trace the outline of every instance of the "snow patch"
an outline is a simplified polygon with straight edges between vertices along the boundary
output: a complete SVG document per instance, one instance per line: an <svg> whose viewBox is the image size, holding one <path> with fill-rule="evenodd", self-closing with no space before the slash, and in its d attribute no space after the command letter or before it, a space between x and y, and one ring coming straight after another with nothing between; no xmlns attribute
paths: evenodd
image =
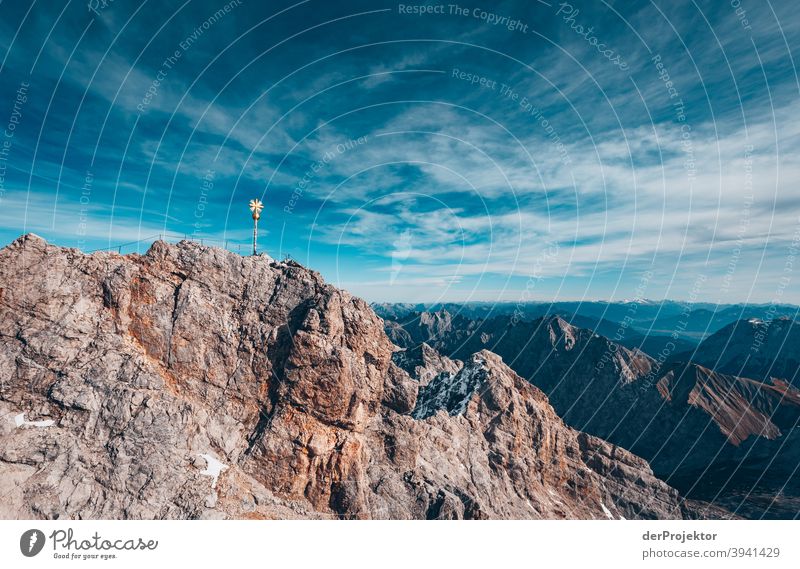
<svg viewBox="0 0 800 569"><path fill-rule="evenodd" d="M207 466L205 470L201 471L201 475L212 477L212 489L216 488L217 481L221 473L229 467L217 459L217 458L210 454L201 453L199 456L206 460Z"/></svg>
<svg viewBox="0 0 800 569"><path fill-rule="evenodd" d="M14 421L17 428L26 427L46 428L54 425L56 421L52 420L26 421L25 417L25 413L21 413L14 416Z"/></svg>
<svg viewBox="0 0 800 569"><path fill-rule="evenodd" d="M446 410L451 416L460 415L464 413L471 398L488 377L484 359L477 356L469 365L465 365L455 376L444 372L438 376L419 391L416 407L412 413L412 417L419 419L424 419L434 415L440 410Z"/></svg>
<svg viewBox="0 0 800 569"><path fill-rule="evenodd" d="M551 495L553 503L558 506L563 508L564 506L560 499L560 496L552 490L548 488L548 493Z"/></svg>
<svg viewBox="0 0 800 569"><path fill-rule="evenodd" d="M606 507L604 503L601 502L600 505L604 513L607 517L609 519L614 519L614 517L610 510Z"/></svg>
<svg viewBox="0 0 800 569"><path fill-rule="evenodd" d="M208 508L215 508L218 498L218 494L216 490L216 484L221 473L229 467L223 463L214 456L206 453L200 453L199 456L205 460L207 465L205 469L199 474L213 478L212 479L212 493L206 496L205 505Z"/></svg>

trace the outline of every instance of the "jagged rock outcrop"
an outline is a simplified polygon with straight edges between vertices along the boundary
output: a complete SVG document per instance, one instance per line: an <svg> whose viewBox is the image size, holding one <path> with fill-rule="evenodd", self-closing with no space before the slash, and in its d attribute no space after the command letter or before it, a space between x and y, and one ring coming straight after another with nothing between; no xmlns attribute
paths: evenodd
<svg viewBox="0 0 800 569"><path fill-rule="evenodd" d="M456 374L441 373L420 391L413 417L395 417L409 426L400 430L412 432L417 440L433 443L420 448L417 475L432 480L445 473L446 485L426 515L465 517L593 517L597 518L644 517L680 517L687 512L676 506L674 491L654 477L645 461L618 447L567 427L555 413L543 393L509 369L497 355L484 350L473 355ZM574 496L582 496L576 504Z"/></svg>
<svg viewBox="0 0 800 569"><path fill-rule="evenodd" d="M440 339L448 338L448 342L452 342L454 335L463 333L465 327L471 320L458 315L454 317L447 309L442 308L433 312L428 311L401 313L402 317L398 321L392 320L385 320L385 330L391 341L397 346L404 348L414 348L423 343L427 343L431 346L437 346Z"/></svg>
<svg viewBox="0 0 800 569"><path fill-rule="evenodd" d="M360 300L323 282L319 275L293 262L278 263L265 256L246 257L188 242L172 245L157 241L145 255L91 254L55 247L29 234L0 251L0 493L1 518L534 518L679 517L696 515L672 488L655 479L645 461L612 445L564 426L541 392L518 377L495 355L483 351L454 373L441 373L420 391L421 382L392 360L393 346L383 331L383 322ZM458 384L467 373L475 377L455 407L432 408L426 395L438 382ZM431 412L416 413L422 404Z"/></svg>
<svg viewBox="0 0 800 569"><path fill-rule="evenodd" d="M458 372L464 364L460 361L451 359L441 354L425 342L414 347L396 351L392 356L393 362L405 371L423 386L427 385L430 381L442 373L454 374Z"/></svg>

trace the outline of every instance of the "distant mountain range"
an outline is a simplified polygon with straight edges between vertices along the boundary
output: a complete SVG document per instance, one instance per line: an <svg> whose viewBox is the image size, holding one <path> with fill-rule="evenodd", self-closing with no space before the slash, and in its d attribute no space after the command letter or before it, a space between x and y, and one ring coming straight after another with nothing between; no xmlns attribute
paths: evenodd
<svg viewBox="0 0 800 569"><path fill-rule="evenodd" d="M651 338L655 336L676 336L682 340L693 345L722 328L737 321L750 319L771 320L784 316L794 319L800 315L800 307L787 304L727 304L691 303L668 300L661 301L647 300L616 302L591 301L500 303L487 302L422 304L400 303L373 303L372 308L383 318L398 321L411 314L444 310L455 316L462 316L469 319L488 319L499 316L514 316L518 319L530 320L549 315L557 315L578 326L590 329L612 338L621 323L627 322L627 334L623 341L631 343L637 338Z"/></svg>
<svg viewBox="0 0 800 569"><path fill-rule="evenodd" d="M466 316L484 311L440 309L434 312L412 312L403 307L393 309L377 308L385 318L385 330L395 344L413 353L436 351L446 358L460 359L482 348L498 354L517 373L544 391L556 410L570 426L613 442L649 460L656 474L690 495L717 503L752 517L793 517L796 513L800 486L796 470L800 464L800 438L797 428L800 417L800 392L797 386L799 324L790 318L740 320L722 327L691 350L679 352L680 343L665 336L661 350L653 350L646 340L631 344L627 329L605 319L587 329L573 324L590 320L592 316L574 315L571 322L553 315L529 319L513 314L492 315L485 319ZM613 342L601 332L618 333L621 329L625 342ZM429 363L438 356L427 353ZM766 495L778 498L763 502Z"/></svg>

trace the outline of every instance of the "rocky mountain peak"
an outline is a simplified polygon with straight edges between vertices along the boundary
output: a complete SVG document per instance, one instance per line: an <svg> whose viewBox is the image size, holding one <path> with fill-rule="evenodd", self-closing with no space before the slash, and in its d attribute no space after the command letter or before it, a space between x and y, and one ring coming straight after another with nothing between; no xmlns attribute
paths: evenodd
<svg viewBox="0 0 800 569"><path fill-rule="evenodd" d="M555 347L559 346L568 351L574 347L576 342L577 329L571 325L560 316L555 315L545 318L544 323L548 332L551 345Z"/></svg>
<svg viewBox="0 0 800 569"><path fill-rule="evenodd" d="M433 338L437 338L452 330L452 315L446 309L442 308L434 312L422 312L419 316L419 325L427 331L429 337Z"/></svg>
<svg viewBox="0 0 800 569"><path fill-rule="evenodd" d="M193 243L156 243L142 256L58 248L31 234L0 250L0 490L0 518L404 518L681 517L691 514L674 490L653 477L646 462L603 441L571 430L558 418L544 394L511 371L496 354L483 350L468 358L464 368L424 347L417 354L423 365L445 367L427 386L391 359L395 348L383 331L383 323L363 301L325 283L320 275L295 263L276 262L267 256L246 257Z"/></svg>
<svg viewBox="0 0 800 569"><path fill-rule="evenodd" d="M459 360L453 360L443 355L424 342L419 345L395 352L392 357L393 361L423 386L427 385L432 379L442 373L456 374L463 365Z"/></svg>

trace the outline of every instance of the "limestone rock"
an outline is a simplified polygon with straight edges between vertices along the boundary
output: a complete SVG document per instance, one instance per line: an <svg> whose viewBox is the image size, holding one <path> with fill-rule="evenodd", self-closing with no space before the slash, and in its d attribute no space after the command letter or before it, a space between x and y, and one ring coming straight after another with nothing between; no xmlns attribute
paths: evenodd
<svg viewBox="0 0 800 569"><path fill-rule="evenodd" d="M583 518L628 517L676 518L693 515L673 489L653 478L646 462L617 447L564 426L541 391L521 379L491 352L480 352L463 367L452 362L426 385L392 360L394 347L368 304L323 282L320 275L293 262L278 263L265 256L246 257L188 242L172 245L157 241L145 255L91 254L53 246L29 234L0 251L0 495L0 517L61 519L310 518ZM448 324L438 317L424 324L439 330Z"/></svg>

